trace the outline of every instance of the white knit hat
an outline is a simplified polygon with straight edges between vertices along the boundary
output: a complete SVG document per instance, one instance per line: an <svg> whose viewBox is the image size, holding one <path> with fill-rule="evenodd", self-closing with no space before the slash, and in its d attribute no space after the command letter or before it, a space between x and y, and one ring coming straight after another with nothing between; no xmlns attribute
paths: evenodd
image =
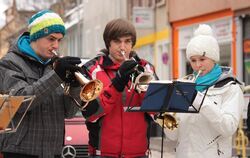
<svg viewBox="0 0 250 158"><path fill-rule="evenodd" d="M217 62L220 60L220 53L219 46L217 41L213 35L213 32L210 26L205 24L200 24L198 28L199 29L196 29L194 33L194 37L190 40L187 46L186 52L186 56L189 61L190 59L190 57L196 55L205 56Z"/></svg>

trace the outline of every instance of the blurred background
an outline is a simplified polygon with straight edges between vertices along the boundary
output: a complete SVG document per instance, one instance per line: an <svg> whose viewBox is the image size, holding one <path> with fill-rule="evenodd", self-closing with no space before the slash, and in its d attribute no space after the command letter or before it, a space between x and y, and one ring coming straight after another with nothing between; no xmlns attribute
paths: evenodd
<svg viewBox="0 0 250 158"><path fill-rule="evenodd" d="M6 53L11 43L23 32L27 29L27 21L34 13L42 9L50 9L60 14L63 18L67 29L67 33L60 48L60 54L65 55L78 56L84 58L91 58L95 56L99 50L105 47L102 36L103 31L107 22L115 18L125 18L131 21L135 25L137 32L137 41L135 49L140 56L148 60L156 67L156 71L160 79L176 79L191 73L191 71L185 56L186 45L193 35L193 31L202 23L209 24L213 29L220 46L221 65L230 66L233 68L233 72L241 81L250 86L250 0L158 0L49 0L0 0L0 58ZM245 91L245 97L246 103L243 118L243 123L242 128L247 136L249 132L246 125L249 99L249 91Z"/></svg>

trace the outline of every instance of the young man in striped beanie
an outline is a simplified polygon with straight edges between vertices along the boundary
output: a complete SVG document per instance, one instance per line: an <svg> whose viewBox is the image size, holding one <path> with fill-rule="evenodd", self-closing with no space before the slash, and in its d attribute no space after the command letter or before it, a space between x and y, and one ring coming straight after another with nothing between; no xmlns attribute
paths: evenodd
<svg viewBox="0 0 250 158"><path fill-rule="evenodd" d="M0 92L18 96L35 95L35 98L22 122L15 133L7 134L0 134L0 150L3 154L5 158L59 158L64 140L64 118L73 116L77 110L72 99L69 95L65 95L61 84L67 82L70 84L75 80L73 73L79 70L78 64L80 63L80 59L76 57L69 57L69 56L58 58L54 63L52 67L52 59L55 55L59 47L61 41L65 34L65 28L64 23L59 15L49 10L43 10L32 16L28 24L29 32L23 33L11 47L8 52L0 61ZM23 104L18 110L13 119L14 124L18 122L26 109L27 105ZM70 96L79 96L80 90L80 86L71 86L70 91L69 89ZM69 72L70 77L66 77L66 72ZM80 101L79 97L74 99Z"/></svg>

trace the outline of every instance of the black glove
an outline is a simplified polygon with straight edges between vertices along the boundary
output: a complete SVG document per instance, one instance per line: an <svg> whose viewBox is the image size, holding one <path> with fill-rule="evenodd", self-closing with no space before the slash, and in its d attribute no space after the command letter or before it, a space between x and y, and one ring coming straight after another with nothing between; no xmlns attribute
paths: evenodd
<svg viewBox="0 0 250 158"><path fill-rule="evenodd" d="M138 63L136 61L132 60L126 60L128 61L124 61L122 65L120 67L116 74L116 77L112 79L112 83L115 88L120 92L122 92L127 84L130 78L130 76L134 71L135 73L135 68Z"/></svg>
<svg viewBox="0 0 250 158"><path fill-rule="evenodd" d="M140 64L141 59L139 57L135 51L131 51L130 54L130 59L132 59L136 61L137 63L138 61L137 70L134 75L134 80L135 80L137 76L141 74L141 73L145 71L144 67L141 65Z"/></svg>
<svg viewBox="0 0 250 158"><path fill-rule="evenodd" d="M135 51L131 51L129 56L130 60L131 58L139 63L141 60Z"/></svg>
<svg viewBox="0 0 250 158"><path fill-rule="evenodd" d="M81 63L81 62L80 58L76 57L64 56L66 57L59 58L55 61L53 66L54 68L54 70L61 79L67 83L71 83L72 80L75 80L75 77L74 72L79 71L81 71L81 68L76 65Z"/></svg>

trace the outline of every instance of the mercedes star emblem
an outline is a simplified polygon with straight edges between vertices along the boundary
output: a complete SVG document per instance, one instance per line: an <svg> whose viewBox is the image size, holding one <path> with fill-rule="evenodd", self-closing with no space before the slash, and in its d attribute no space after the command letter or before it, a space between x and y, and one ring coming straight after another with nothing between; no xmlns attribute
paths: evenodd
<svg viewBox="0 0 250 158"><path fill-rule="evenodd" d="M76 156L76 151L74 147L70 145L66 145L68 146L64 146L62 150L62 154L61 152L62 155L62 158L75 158Z"/></svg>

